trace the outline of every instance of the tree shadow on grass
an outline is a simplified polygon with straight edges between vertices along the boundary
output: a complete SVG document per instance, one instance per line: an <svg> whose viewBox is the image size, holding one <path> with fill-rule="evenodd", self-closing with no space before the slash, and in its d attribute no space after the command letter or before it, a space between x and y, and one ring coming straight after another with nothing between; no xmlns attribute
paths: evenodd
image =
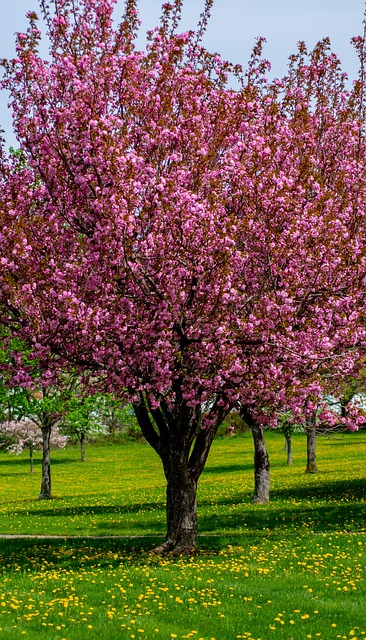
<svg viewBox="0 0 366 640"><path fill-rule="evenodd" d="M57 502L52 502L55 508L42 508L44 504L49 504L49 502L42 502L38 502L41 508L32 510L30 509L27 510L27 516L48 517L57 517L55 518L72 516L105 515L112 514L116 515L121 514L148 513L158 510L160 511L165 509L165 506L163 502L153 502L139 503L131 505L93 505L70 507L61 507L57 506Z"/></svg>
<svg viewBox="0 0 366 640"><path fill-rule="evenodd" d="M348 500L351 502L357 500L365 500L365 480L361 478L352 480L319 482L319 475L304 476L304 485L280 489L272 489L270 493L270 501L272 505L278 502L288 501L297 502L313 500L333 501ZM222 498L218 500L199 500L199 506L223 506L244 505L250 503L254 491L246 491L242 493L237 493L229 498Z"/></svg>
<svg viewBox="0 0 366 640"><path fill-rule="evenodd" d="M122 566L134 567L159 566L160 560L149 552L163 541L163 536L154 534L137 537L94 539L87 538L73 539L46 539L42 540L32 539L1 540L0 553L0 562L4 576L20 566L30 576L34 573L49 571L53 572L58 569L75 571L75 573L95 568L96 562L100 568L118 569ZM258 530L238 533L228 531L220 535L200 534L198 542L199 547L198 558L207 555L211 556L231 545L235 551L235 547L247 547L258 544L263 538L275 541L286 539L295 544L301 544L301 533L297 532L292 538L282 530L272 532L259 527L265 523L258 520ZM358 537L353 539L357 543Z"/></svg>
<svg viewBox="0 0 366 640"><path fill-rule="evenodd" d="M366 516L365 483L361 478L349 481L328 482L309 486L275 490L271 492L271 505L254 505L244 501L243 496L236 495L231 499L224 499L219 501L216 506L216 512L208 515L203 513L200 519L200 527L207 532L243 530L248 529L262 531L297 531L302 530L311 532L344 531L357 531L364 530L366 526ZM211 503L205 502L205 506L215 506Z"/></svg>
<svg viewBox="0 0 366 640"><path fill-rule="evenodd" d="M253 470L253 464L233 464L231 465L227 465L213 466L207 465L204 470L203 474L213 474L238 473L242 473L249 470L249 471Z"/></svg>
<svg viewBox="0 0 366 640"><path fill-rule="evenodd" d="M224 531L231 534L235 531L243 532L246 528L251 531L286 534L292 532L327 533L337 531L359 532L365 531L366 515L366 504L349 504L339 505L325 505L314 507L300 507L296 509L271 510L267 505L251 505L251 509L232 511L230 514L226 513L203 515L199 518L200 530L209 533Z"/></svg>
<svg viewBox="0 0 366 640"><path fill-rule="evenodd" d="M327 500L331 499L336 500L344 499L355 500L364 500L365 496L365 479L359 478L348 480L344 480L320 481L322 474L304 475L304 482L301 486L271 490L271 501L287 499L303 500L320 499Z"/></svg>
<svg viewBox="0 0 366 640"><path fill-rule="evenodd" d="M139 536L143 538L147 535L148 536L154 535L159 536L163 536L165 533L165 521L159 520L149 520L147 524L142 515L140 520L134 520L133 525L133 529L135 532L132 537ZM125 526L123 522L109 522L107 523L101 522L97 524L98 533L96 535L106 536L111 535L124 536ZM129 523L127 528L131 529L131 523ZM108 530L109 534L103 533Z"/></svg>
<svg viewBox="0 0 366 640"><path fill-rule="evenodd" d="M29 567L33 570L39 571L40 567L46 563L50 571L60 565L64 569L73 569L77 570L95 566L97 560L98 566L119 567L124 560L130 561L131 556L135 556L141 560L141 555L146 554L158 544L162 542L162 536L153 536L146 537L115 539L111 538L101 539L75 539L71 540L63 539L11 539L1 540L0 555L0 561L4 572L12 570L14 565L21 566L23 570Z"/></svg>
<svg viewBox="0 0 366 640"><path fill-rule="evenodd" d="M8 467L6 466L15 467L13 466L19 467L23 467L27 466L29 469L29 459L21 458L10 458L7 460L0 460L0 467ZM39 461L34 459L34 463L36 463Z"/></svg>
<svg viewBox="0 0 366 640"><path fill-rule="evenodd" d="M9 458L9 460L0 460L0 470L1 468L0 476L18 475L29 474L30 463L29 458ZM51 461L52 467L60 465L78 462L77 458L63 458L61 459L52 459ZM42 466L42 458L33 458L33 464L34 468ZM7 467L10 467L9 472L4 471L2 470Z"/></svg>
<svg viewBox="0 0 366 640"><path fill-rule="evenodd" d="M322 444L338 446L345 446L352 447L352 448L357 445L360 445L365 446L365 441L363 440L358 440L360 441L355 440L351 442L348 440L344 440L340 438L335 437L335 438L331 437L327 438L328 437L324 437L323 439L322 437Z"/></svg>
<svg viewBox="0 0 366 640"><path fill-rule="evenodd" d="M35 572L48 570L53 571L59 567L66 570L82 571L89 568L94 569L97 562L98 567L119 568L125 564L145 565L150 563L154 565L160 562L158 558L151 554L151 550L163 542L163 536L151 535L142 537L93 539L87 538L81 539L22 539L2 540L0 550L0 561L4 575L19 566L30 575ZM199 553L211 553L225 548L230 544L246 544L256 543L258 536L251 534L239 537L228 534L223 536L203 536L199 538Z"/></svg>

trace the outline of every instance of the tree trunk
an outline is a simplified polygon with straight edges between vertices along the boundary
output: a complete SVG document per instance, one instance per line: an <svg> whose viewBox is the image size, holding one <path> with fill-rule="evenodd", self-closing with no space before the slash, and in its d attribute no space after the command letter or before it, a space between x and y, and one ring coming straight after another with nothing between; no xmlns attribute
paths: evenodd
<svg viewBox="0 0 366 640"><path fill-rule="evenodd" d="M269 502L270 482L270 473L269 458L265 442L263 427L254 422L253 422L251 426L254 444L254 475L255 483L254 494L252 500L253 503L265 504Z"/></svg>
<svg viewBox="0 0 366 640"><path fill-rule="evenodd" d="M153 549L153 553L162 554L170 553L176 555L192 554L197 549L197 513L196 494L198 481L203 469L216 431L229 411L220 407L212 407L211 412L215 412L211 425L205 429L201 429L201 407L187 407L182 399L178 396L176 412L171 410L163 404L157 409L150 407L145 397L141 393L141 400L134 405L135 414L142 431L147 441L155 450L161 458L167 483L166 498L167 531L164 543Z"/></svg>
<svg viewBox="0 0 366 640"><path fill-rule="evenodd" d="M41 488L39 498L40 500L45 499L52 499L51 488L51 476L50 453L50 445L51 427L46 426L42 428L42 447L43 451L42 462L42 475Z"/></svg>
<svg viewBox="0 0 366 640"><path fill-rule="evenodd" d="M189 554L194 552L197 547L197 505L196 500L197 482L189 467L185 458L185 452L174 451L170 453L167 460L163 464L167 482L166 495L166 507L167 531L165 542L154 550L155 552L164 553L172 551L176 554Z"/></svg>
<svg viewBox="0 0 366 640"><path fill-rule="evenodd" d="M252 431L254 446L254 479L255 483L254 494L252 499L252 503L266 504L269 502L270 486L270 471L269 458L265 442L263 427L256 422L252 415L250 408L244 405L240 406L240 414Z"/></svg>
<svg viewBox="0 0 366 640"><path fill-rule="evenodd" d="M34 473L33 472L33 446L31 445L29 449L30 455L30 474Z"/></svg>
<svg viewBox="0 0 366 640"><path fill-rule="evenodd" d="M307 466L305 472L308 473L317 473L316 454L316 432L315 425L309 425L306 427L307 445Z"/></svg>
<svg viewBox="0 0 366 640"><path fill-rule="evenodd" d="M81 462L85 462L86 458L85 457L85 435L86 434L82 433L79 438L80 443L81 455Z"/></svg>
<svg viewBox="0 0 366 640"><path fill-rule="evenodd" d="M287 452L287 465L292 465L292 438L291 433L286 433L285 431L286 450Z"/></svg>

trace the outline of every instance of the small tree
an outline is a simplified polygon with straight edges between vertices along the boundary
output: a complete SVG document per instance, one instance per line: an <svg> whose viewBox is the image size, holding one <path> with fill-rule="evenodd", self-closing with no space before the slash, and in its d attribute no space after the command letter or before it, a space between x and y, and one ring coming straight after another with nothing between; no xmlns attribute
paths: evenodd
<svg viewBox="0 0 366 640"><path fill-rule="evenodd" d="M99 422L109 435L113 436L117 432L135 436L138 432L141 437L141 431L138 425L134 411L133 406L129 403L124 402L119 398L112 394L107 394L103 393L98 395L96 408L98 424Z"/></svg>
<svg viewBox="0 0 366 640"><path fill-rule="evenodd" d="M45 386L38 380L38 386L35 380L33 386L24 388L14 389L11 398L11 404L13 412L21 420L27 419L39 429L42 439L42 475L39 499L52 499L51 472L51 460L50 456L52 432L59 424L65 412L65 401L69 396L70 390L73 386L73 379L67 377L57 386Z"/></svg>
<svg viewBox="0 0 366 640"><path fill-rule="evenodd" d="M30 464L30 473L33 473L33 453L34 451L43 449L43 441L42 432L34 422L27 420L20 420L10 422L0 423L0 439L4 448L11 453L15 453L19 455L25 450L29 450ZM56 426L52 432L50 438L50 447L54 448L63 449L66 445L68 440L68 436L62 435Z"/></svg>
<svg viewBox="0 0 366 640"><path fill-rule="evenodd" d="M344 430L356 431L365 420L365 413L363 405L355 399L349 402L345 406L342 402L344 396L342 395L338 398L327 396L313 409L312 413L308 414L304 422L303 426L307 439L307 463L305 473L317 473L317 459L316 444L318 436L330 436Z"/></svg>
<svg viewBox="0 0 366 640"><path fill-rule="evenodd" d="M80 444L80 453L81 461L85 463L85 440L86 436L93 436L105 432L105 428L99 419L99 414L98 410L100 405L100 397L93 395L84 397L75 395L65 403L65 417L62 419L61 426L62 431L70 436L75 436Z"/></svg>
<svg viewBox="0 0 366 640"><path fill-rule="evenodd" d="M26 341L21 341L14 337L9 329L2 326L0 332L2 342L0 352L0 363L1 369L0 388L1 416L3 422L14 424L26 422L31 422L38 428L42 439L42 478L39 499L52 499L51 484L51 471L50 448L52 431L60 422L66 411L66 403L73 395L79 379L74 371L67 371L63 368L58 367L51 371L50 362L44 361L40 358L36 359L30 357L31 349Z"/></svg>
<svg viewBox="0 0 366 640"><path fill-rule="evenodd" d="M287 464L292 466L292 436L296 429L299 429L299 425L298 425L293 422L291 412L284 412L279 415L278 424L278 429L284 434L285 440L285 448L287 456Z"/></svg>

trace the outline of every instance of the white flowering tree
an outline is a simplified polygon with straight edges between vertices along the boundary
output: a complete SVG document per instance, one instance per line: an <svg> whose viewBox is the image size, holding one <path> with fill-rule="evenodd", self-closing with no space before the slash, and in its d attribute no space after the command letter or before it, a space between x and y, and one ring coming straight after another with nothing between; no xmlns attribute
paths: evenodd
<svg viewBox="0 0 366 640"><path fill-rule="evenodd" d="M42 432L38 426L33 422L29 420L14 420L8 422L0 423L0 440L7 451L19 455L25 450L29 450L30 464L30 473L33 473L33 452L37 450L42 450L43 446L43 439ZM51 433L50 442L51 448L63 449L66 445L69 437L60 433L58 427L54 427Z"/></svg>

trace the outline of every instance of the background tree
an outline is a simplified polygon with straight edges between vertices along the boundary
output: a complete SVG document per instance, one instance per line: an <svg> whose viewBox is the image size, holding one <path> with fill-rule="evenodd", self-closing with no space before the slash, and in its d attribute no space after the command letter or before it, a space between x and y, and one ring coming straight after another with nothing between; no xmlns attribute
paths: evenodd
<svg viewBox="0 0 366 640"><path fill-rule="evenodd" d="M292 436L295 430L299 428L299 425L297 425L292 421L292 417L290 412L283 412L279 417L279 424L278 428L283 432L285 439L285 448L287 456L287 464L292 466Z"/></svg>
<svg viewBox="0 0 366 640"><path fill-rule="evenodd" d="M85 397L75 394L65 403L65 415L62 420L61 425L62 432L70 436L76 437L80 445L80 453L81 461L85 463L85 441L86 437L94 437L106 431L100 420L100 415L99 411L100 403L100 398L94 395L85 396Z"/></svg>
<svg viewBox="0 0 366 640"><path fill-rule="evenodd" d="M254 450L254 492L252 500L253 503L265 504L269 502L270 486L270 468L268 451L266 446L264 432L264 425L254 418L250 411L244 406L241 409L241 416L250 427L253 436Z"/></svg>
<svg viewBox="0 0 366 640"><path fill-rule="evenodd" d="M366 408L366 371L363 360L357 377L350 377L343 381L343 385L341 387L341 393L339 399L342 419L347 417L347 409L351 407L355 404L360 406L364 412ZM366 421L366 415L365 417L365 423Z"/></svg>
<svg viewBox="0 0 366 640"><path fill-rule="evenodd" d="M72 388L74 384L74 376L71 374L71 379L65 374L58 386L45 386L40 380L34 379L31 387L10 388L8 392L8 404L13 420L9 423L15 425L31 422L39 431L42 443L42 475L39 499L52 499L51 482L51 459L50 455L52 431L59 425L66 412L66 402L72 392Z"/></svg>
<svg viewBox="0 0 366 640"><path fill-rule="evenodd" d="M19 455L25 450L29 450L30 462L30 473L33 473L33 453L37 450L43 450L43 441L42 432L35 423L25 420L20 420L0 423L0 436L1 446L11 453L15 453ZM51 448L58 448L63 449L66 445L68 440L67 436L60 433L56 426L51 432L50 441Z"/></svg>
<svg viewBox="0 0 366 640"><path fill-rule="evenodd" d="M104 430L111 436L118 434L124 434L128 436L136 437L137 434L142 435L136 419L132 405L124 402L113 394L98 394L97 401L97 405L98 423L103 426Z"/></svg>
<svg viewBox="0 0 366 640"><path fill-rule="evenodd" d="M316 442L318 436L333 436L346 430L357 430L361 424L365 421L365 414L364 407L356 401L347 404L346 409L342 403L343 395L339 399L330 396L326 396L304 423L303 427L307 437L307 458L306 473L318 473L317 463Z"/></svg>
<svg viewBox="0 0 366 640"><path fill-rule="evenodd" d="M364 144L356 91L348 97L339 63L323 42L309 56L302 45L284 81L266 82L267 63L261 59L261 42L256 47L246 75L203 49L200 43L212 3L208 1L197 33L177 33L182 3L164 4L161 24L149 34L146 52L136 51L135 40L138 22L135 1L128 0L121 24L114 28L110 0L65 0L52 4L53 14L43 5L50 43L50 58L43 60L38 51L40 34L35 13L29 13L29 30L17 38L17 58L7 63L3 86L10 91L16 132L25 163L12 157L2 163L0 296L5 309L2 321L32 343L34 356L66 363L98 371L111 392L132 402L142 433L161 458L167 482L167 537L159 551L191 552L197 544L196 489L216 431L225 417L238 402L260 427L272 421L279 406L289 406L296 419L303 417L304 399L322 397L321 365L332 360L336 377L354 371L364 339L364 207L365 197ZM242 87L234 92L227 80L232 70ZM307 384L299 387L306 374Z"/></svg>
<svg viewBox="0 0 366 640"><path fill-rule="evenodd" d="M21 427L25 423L32 423L39 429L42 440L42 478L39 499L52 499L51 484L51 471L50 448L52 431L60 422L66 411L66 403L73 396L78 380L75 371L67 371L58 367L51 371L50 363L40 358L36 359L31 357L31 349L26 341L22 341L12 334L10 330L2 325L1 332L2 342L0 352L0 407L2 422ZM30 426L29 434L33 433Z"/></svg>

